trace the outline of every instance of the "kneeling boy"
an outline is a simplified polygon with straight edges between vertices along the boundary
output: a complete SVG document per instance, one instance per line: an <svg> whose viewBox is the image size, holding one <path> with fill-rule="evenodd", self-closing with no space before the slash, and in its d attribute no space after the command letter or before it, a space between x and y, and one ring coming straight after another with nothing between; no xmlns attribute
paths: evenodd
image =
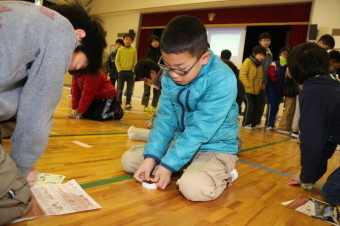
<svg viewBox="0 0 340 226"><path fill-rule="evenodd" d="M128 172L135 173L134 178L140 182L145 180L157 183L158 188L164 189L170 184L172 173L181 170L184 166L188 166L182 176L177 182L180 191L188 199L194 201L206 201L213 200L219 197L226 187L226 183L232 180L231 173L235 168L237 159L236 155L238 151L238 107L236 103L236 97L237 91L236 78L231 69L208 49L207 33L205 27L197 18L186 16L180 16L171 20L162 34L161 45L162 56L158 65L165 70L161 82L162 90L156 118L143 154L139 151L128 151L122 157L123 168ZM155 167L154 178L149 177Z"/></svg>

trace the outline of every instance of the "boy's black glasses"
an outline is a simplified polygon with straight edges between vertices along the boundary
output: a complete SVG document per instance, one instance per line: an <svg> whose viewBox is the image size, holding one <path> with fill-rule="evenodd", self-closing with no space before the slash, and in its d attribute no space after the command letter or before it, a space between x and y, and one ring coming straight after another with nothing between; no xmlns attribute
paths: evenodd
<svg viewBox="0 0 340 226"><path fill-rule="evenodd" d="M202 53L202 56L198 58L196 62L187 70L181 70L183 69L174 68L160 63L163 63L162 58L163 60L163 56L161 56L157 64L161 67L160 68L166 71L172 71L179 75L185 75L190 72L190 71L197 63L201 58L203 55Z"/></svg>

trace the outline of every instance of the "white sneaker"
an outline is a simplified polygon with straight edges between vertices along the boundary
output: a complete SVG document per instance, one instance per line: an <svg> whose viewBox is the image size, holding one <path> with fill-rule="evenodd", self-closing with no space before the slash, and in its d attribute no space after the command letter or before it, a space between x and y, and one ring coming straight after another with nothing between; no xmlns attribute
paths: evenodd
<svg viewBox="0 0 340 226"><path fill-rule="evenodd" d="M129 110L133 107L129 104L127 104L126 107L127 110Z"/></svg>
<svg viewBox="0 0 340 226"><path fill-rule="evenodd" d="M235 169L230 172L232 179L231 180L232 182L236 180L238 177L238 171Z"/></svg>
<svg viewBox="0 0 340 226"><path fill-rule="evenodd" d="M254 127L252 128L257 129L263 129L265 127L263 126L262 126L258 124L259 125L257 125Z"/></svg>
<svg viewBox="0 0 340 226"><path fill-rule="evenodd" d="M273 131L275 127L270 126L265 128L267 129L265 130L272 131Z"/></svg>
<svg viewBox="0 0 340 226"><path fill-rule="evenodd" d="M253 128L252 129L251 125L247 125L242 127L245 129L252 130Z"/></svg>
<svg viewBox="0 0 340 226"><path fill-rule="evenodd" d="M300 136L296 133L292 132L291 134L291 138L293 138L298 139L299 137Z"/></svg>
<svg viewBox="0 0 340 226"><path fill-rule="evenodd" d="M282 130L275 130L279 133L284 134L291 134L291 132Z"/></svg>

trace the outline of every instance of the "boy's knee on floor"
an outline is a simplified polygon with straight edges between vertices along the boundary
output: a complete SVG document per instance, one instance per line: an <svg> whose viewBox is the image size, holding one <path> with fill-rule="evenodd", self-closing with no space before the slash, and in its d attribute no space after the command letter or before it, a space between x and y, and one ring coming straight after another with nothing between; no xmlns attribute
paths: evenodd
<svg viewBox="0 0 340 226"><path fill-rule="evenodd" d="M189 175L184 173L182 177L177 181L177 185L179 186L179 190L183 195L183 196L189 200L194 201L210 201L216 199L216 193L214 187L209 180L205 179L203 176L198 173L194 176L191 174Z"/></svg>
<svg viewBox="0 0 340 226"><path fill-rule="evenodd" d="M124 171L130 173L134 173L136 170L134 166L133 168L133 160L132 156L133 157L130 151L126 151L122 156L121 159L121 163Z"/></svg>

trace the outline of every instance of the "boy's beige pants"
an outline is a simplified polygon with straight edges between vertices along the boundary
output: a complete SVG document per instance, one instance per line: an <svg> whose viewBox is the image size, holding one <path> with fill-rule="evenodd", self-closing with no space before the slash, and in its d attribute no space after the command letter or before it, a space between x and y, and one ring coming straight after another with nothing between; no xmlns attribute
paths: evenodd
<svg viewBox="0 0 340 226"><path fill-rule="evenodd" d="M235 169L236 162L238 159L236 155L217 152L207 152L199 151L197 153L184 171L180 179L178 179L177 184L181 193L189 200L194 201L208 201L213 200L219 197L227 186L227 182L231 182L231 177L230 172ZM124 153L121 160L123 168L126 172L135 173L139 166L144 160L143 153L144 149L144 145L134 145L131 149ZM157 165L154 171L157 170Z"/></svg>

